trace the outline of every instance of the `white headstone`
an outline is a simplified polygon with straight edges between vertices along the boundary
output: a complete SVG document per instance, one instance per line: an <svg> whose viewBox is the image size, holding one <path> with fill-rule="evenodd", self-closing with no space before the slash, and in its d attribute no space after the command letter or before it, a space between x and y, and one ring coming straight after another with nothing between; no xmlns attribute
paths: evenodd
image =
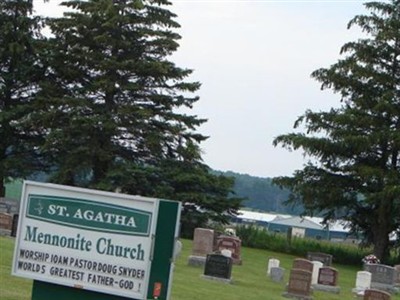
<svg viewBox="0 0 400 300"><path fill-rule="evenodd" d="M183 246L181 241L177 240L175 241L174 250L174 258L175 260L180 256L182 249Z"/></svg>
<svg viewBox="0 0 400 300"><path fill-rule="evenodd" d="M271 268L278 268L280 265L280 261L277 259L271 258L270 260L269 258L267 270L267 275L270 275L271 271Z"/></svg>
<svg viewBox="0 0 400 300"><path fill-rule="evenodd" d="M221 253L223 256L231 258L232 256L232 251L228 249L223 249L222 248Z"/></svg>
<svg viewBox="0 0 400 300"><path fill-rule="evenodd" d="M313 265L312 279L311 284L316 284L318 283L319 269L323 267L323 263L319 261L312 261Z"/></svg>
<svg viewBox="0 0 400 300"><path fill-rule="evenodd" d="M369 289L371 285L371 281L372 275L370 272L364 271L359 271L358 273L357 271L356 284L356 289L361 291L364 290Z"/></svg>

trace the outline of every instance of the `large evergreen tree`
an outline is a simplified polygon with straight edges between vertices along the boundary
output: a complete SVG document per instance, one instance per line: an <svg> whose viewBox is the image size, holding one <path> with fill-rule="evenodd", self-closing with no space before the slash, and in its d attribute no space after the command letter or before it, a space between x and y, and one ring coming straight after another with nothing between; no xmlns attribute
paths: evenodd
<svg viewBox="0 0 400 300"><path fill-rule="evenodd" d="M121 163L127 162L142 166L150 166L165 158L179 156L178 148L189 142L199 143L206 138L195 132L196 127L206 121L196 117L177 112L180 107L190 107L199 98L187 96L199 88L199 83L183 81L192 71L180 68L168 60L168 56L177 50L179 35L170 30L179 26L173 19L174 15L163 7L169 3L163 0L158 1L108 0L91 0L87 1L68 1L63 4L76 10L65 14L63 18L51 20L49 23L54 36L50 41L54 47L48 57L51 68L48 75L49 81L43 84L43 107L36 110L47 117L42 118L50 129L43 150L54 162L57 167L53 180L60 183L76 184L79 178L88 178L88 185L94 187L103 185L108 173L116 171Z"/></svg>
<svg viewBox="0 0 400 300"><path fill-rule="evenodd" d="M183 220L187 226L202 226L210 219L225 224L229 217L237 211L241 199L230 198L233 181L226 177L212 175L208 167L203 164L199 145L206 137L196 132L198 126L206 121L195 116L183 113L181 108L191 108L199 97L190 95L200 87L200 83L184 81L192 70L178 68L168 57L177 49L180 36L172 31L179 26L174 20L175 15L165 8L170 2L163 0L87 0L81 1L68 1L62 4L74 10L57 19L50 19L48 23L54 36L49 39L49 48L45 64L50 66L46 75L48 80L41 82L41 93L35 109L35 116L47 130L46 141L40 151L54 164L51 181L64 184L84 186L107 190L117 190L127 193L181 200L185 205Z"/></svg>
<svg viewBox="0 0 400 300"><path fill-rule="evenodd" d="M295 122L295 129L301 124L305 125L307 133L294 133L278 136L274 142L290 149L302 149L314 159L302 169L295 172L293 177L282 177L275 180L280 185L290 188L293 193L290 200L302 202L308 213L318 212L324 214L326 220L340 218L351 222L353 230L361 232L366 242L374 246L374 254L385 261L390 250L389 233L400 229L400 47L400 1L392 0L388 2L372 2L364 4L371 14L355 16L350 22L348 26L358 25L366 34L365 38L345 44L341 51L343 58L328 68L323 68L313 72L312 77L322 83L322 89L331 89L341 96L342 106L327 112L316 112L308 111Z"/></svg>
<svg viewBox="0 0 400 300"><path fill-rule="evenodd" d="M24 176L42 168L42 161L39 157L38 146L41 142L41 132L31 120L30 115L38 88L38 82L43 74L39 56L41 47L39 31L40 27L40 18L32 16L32 0L5 0L0 2L0 197L5 195L4 181L9 177L15 177Z"/></svg>

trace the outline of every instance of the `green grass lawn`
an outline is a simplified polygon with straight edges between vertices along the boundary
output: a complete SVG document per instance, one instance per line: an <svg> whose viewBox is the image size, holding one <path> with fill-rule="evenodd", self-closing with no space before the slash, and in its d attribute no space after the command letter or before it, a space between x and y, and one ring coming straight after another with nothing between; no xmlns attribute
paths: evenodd
<svg viewBox="0 0 400 300"><path fill-rule="evenodd" d="M12 260L14 248L14 239L7 237L0 237L0 300L26 300L30 299L31 288L32 286L32 282L33 281L13 276L11 276L11 270Z"/></svg>
<svg viewBox="0 0 400 300"><path fill-rule="evenodd" d="M172 291L172 300L256 300L263 299L267 300L284 299L281 295L284 290L285 283L280 284L271 281L266 275L266 271L268 259L273 257L278 258L281 262L281 267L286 268L285 281L287 283L290 268L295 257L278 253L255 249L246 248L242 248L242 256L243 264L239 266L234 265L232 273L233 280L233 284L227 284L215 281L212 281L201 278L203 272L202 268L191 267L187 265L187 259L191 252L192 242L188 240L183 240L183 249L181 254L176 263ZM6 237L0 237L0 300L29 300L32 285L32 281L16 277L10 275L14 243L13 239ZM360 269L352 266L334 265L339 271L339 284L342 292L338 295L320 292L314 292L314 299L335 300L355 299L350 291L355 285L356 272ZM392 296L392 300L400 300L400 295Z"/></svg>

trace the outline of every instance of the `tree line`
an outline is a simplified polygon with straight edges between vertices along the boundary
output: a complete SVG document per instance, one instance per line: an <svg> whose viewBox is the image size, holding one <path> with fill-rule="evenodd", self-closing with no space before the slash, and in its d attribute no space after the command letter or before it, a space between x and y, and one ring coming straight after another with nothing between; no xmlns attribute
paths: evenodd
<svg viewBox="0 0 400 300"><path fill-rule="evenodd" d="M289 197L290 190L281 188L273 183L273 178L252 176L248 174L242 174L231 171L212 171L216 174L220 174L225 176L234 178L235 182L233 188L234 194L238 197L243 198L242 205L243 208L262 212L274 212L283 214L300 215L303 211L302 206L297 204L293 205L289 205L286 203Z"/></svg>
<svg viewBox="0 0 400 300"><path fill-rule="evenodd" d="M180 37L175 31L179 26L168 7L171 3L166 0L68 0L61 5L72 9L59 18L42 18L32 13L32 0L6 0L0 3L0 196L4 195L4 179L23 178L43 172L50 175L49 180L56 183L180 200L184 203L182 230L190 234L194 227L206 224L209 220L224 223L238 210L242 199L233 193L234 179L211 171L201 158L201 143L208 138L197 130L207 120L181 112L194 106L199 99L195 94L201 83L187 80L193 70L177 66L168 58L178 49ZM352 230L364 235L366 245L373 245L375 254L384 261L394 246L389 243L389 233L400 232L400 0L365 3L368 14L355 16L349 23L349 27L358 26L364 31L366 37L344 44L341 50L342 58L329 67L316 70L310 75L321 84L321 89L331 89L341 98L341 106L326 112L306 111L295 123L294 130L303 126L305 130L277 136L272 143L291 150L302 150L310 159L303 169L295 171L293 176L274 178L273 183L290 191L288 203L303 208L303 213L323 215L326 221L343 218L352 224ZM43 35L43 29L49 30L50 35Z"/></svg>

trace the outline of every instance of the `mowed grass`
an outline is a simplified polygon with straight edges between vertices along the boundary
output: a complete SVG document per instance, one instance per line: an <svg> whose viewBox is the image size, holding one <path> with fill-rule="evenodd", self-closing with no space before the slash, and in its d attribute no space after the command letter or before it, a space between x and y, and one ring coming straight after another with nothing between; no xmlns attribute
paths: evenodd
<svg viewBox="0 0 400 300"><path fill-rule="evenodd" d="M26 300L30 299L32 284L32 280L30 280L18 277L12 276L11 275L12 260L14 248L14 239L9 237L0 237L0 300Z"/></svg>
<svg viewBox="0 0 400 300"><path fill-rule="evenodd" d="M182 240L183 244L183 250L176 262L172 290L172 300L252 300L266 299L265 300L283 299L282 294L289 276L289 272L294 258L293 256L256 249L242 248L242 256L243 264L240 266L234 265L232 273L233 280L233 284L226 284L201 278L204 269L197 267L192 267L187 265L188 256L190 255L192 246L192 241L188 240ZM11 267L14 244L14 239L6 237L0 237L0 300L29 300L33 281L11 276ZM314 299L329 300L334 300L355 299L351 291L355 284L356 273L359 269L353 266L334 265L339 271L339 284L342 292L338 295L320 292L314 292ZM286 269L284 283L275 283L266 276L267 260L272 257L280 260L282 267ZM392 300L400 300L400 295L392 296Z"/></svg>
<svg viewBox="0 0 400 300"><path fill-rule="evenodd" d="M243 264L240 266L234 265L232 273L233 280L233 284L226 284L201 278L203 272L202 268L191 267L186 264L192 248L192 242L188 240L183 240L183 250L176 264L172 289L172 300L185 300L189 299L194 300L256 300L263 299L267 300L282 299L287 299L282 296L289 277L289 272L293 262L294 256L263 250L247 248L242 248L242 255ZM350 290L355 286L356 273L361 269L354 266L346 266L334 264L333 266L339 270L339 281L338 285L342 288L339 295L317 291L313 293L314 299L329 300L333 300L356 299ZM285 275L285 279L283 283L276 283L266 276L267 266L269 258L276 258L280 260L280 266L286 269ZM400 300L400 295L392 296L392 300Z"/></svg>

